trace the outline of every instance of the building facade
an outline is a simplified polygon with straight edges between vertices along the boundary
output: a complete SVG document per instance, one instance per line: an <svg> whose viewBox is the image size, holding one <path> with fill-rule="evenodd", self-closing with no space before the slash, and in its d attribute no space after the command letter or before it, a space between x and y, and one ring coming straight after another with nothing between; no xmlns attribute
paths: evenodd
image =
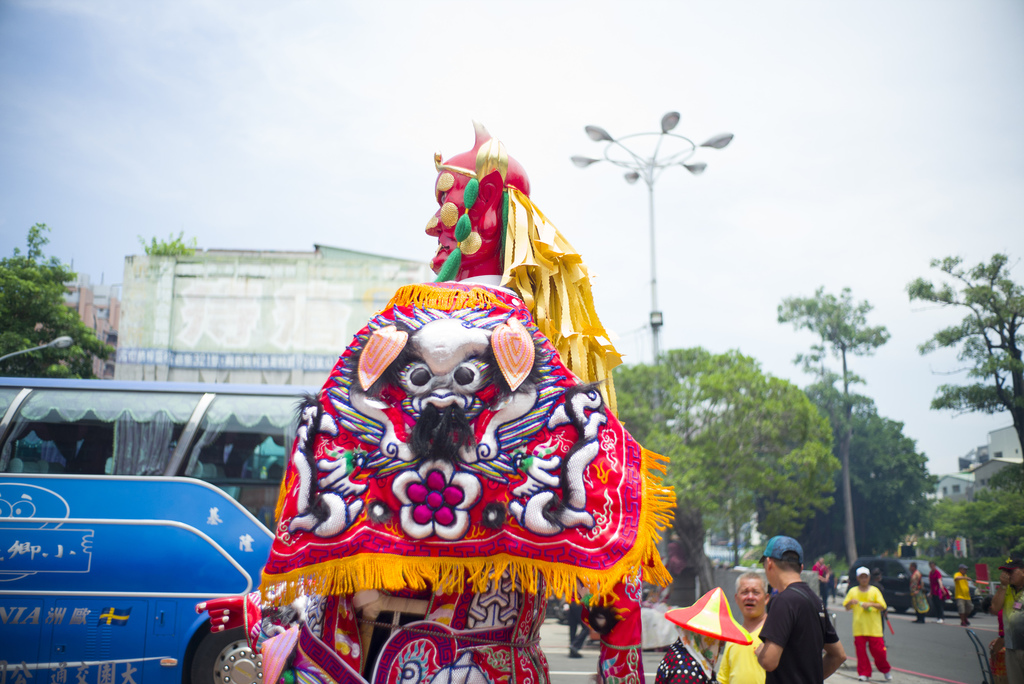
<svg viewBox="0 0 1024 684"><path fill-rule="evenodd" d="M988 451L991 458L1000 459L1006 459L1019 462L1024 460L1024 456L1016 430L1013 425L989 432L988 443Z"/></svg>
<svg viewBox="0 0 1024 684"><path fill-rule="evenodd" d="M935 499L965 500L972 501L978 493L990 488L991 478L1006 467L1024 462L1020 443L1015 428L1011 426L988 432L987 444L978 447L959 459L960 472L940 476L935 491Z"/></svg>
<svg viewBox="0 0 1024 684"><path fill-rule="evenodd" d="M75 282L67 285L67 292L65 296L65 304L76 311L83 322L94 331L98 339L116 348L118 344L118 332L121 308L118 293L120 284L108 285L103 283L93 284L89 275L79 274ZM96 377L102 379L112 379L116 376L115 357L104 360L93 357L93 372Z"/></svg>
<svg viewBox="0 0 1024 684"><path fill-rule="evenodd" d="M319 386L355 333L404 285L434 280L428 264L317 245L312 252L202 250L191 256L126 256L116 372L116 379Z"/></svg>
<svg viewBox="0 0 1024 684"><path fill-rule="evenodd" d="M956 502L959 501L974 501L974 473L970 472L962 472L939 476L936 486L935 497L940 500L944 499Z"/></svg>

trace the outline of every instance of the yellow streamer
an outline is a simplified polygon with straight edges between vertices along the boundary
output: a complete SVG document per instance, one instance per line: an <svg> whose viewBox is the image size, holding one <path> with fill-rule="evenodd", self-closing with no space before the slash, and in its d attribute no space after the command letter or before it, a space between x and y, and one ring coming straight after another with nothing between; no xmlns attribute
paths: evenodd
<svg viewBox="0 0 1024 684"><path fill-rule="evenodd" d="M614 413L617 409L611 370L621 363L621 357L615 349L594 308L589 275L580 255L528 197L515 188L509 186L510 200L502 285L516 291L533 313L535 323L556 349L565 365L584 382L602 381L601 390L607 404Z"/></svg>

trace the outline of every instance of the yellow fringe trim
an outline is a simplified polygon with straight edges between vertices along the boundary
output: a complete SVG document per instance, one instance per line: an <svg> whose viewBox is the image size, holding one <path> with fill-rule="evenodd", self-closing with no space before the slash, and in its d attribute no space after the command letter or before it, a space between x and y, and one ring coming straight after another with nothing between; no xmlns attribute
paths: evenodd
<svg viewBox="0 0 1024 684"><path fill-rule="evenodd" d="M413 284L399 288L388 304L386 308L397 306L410 306L420 308L429 308L450 311L467 308L502 308L506 310L510 307L493 294L485 289L475 287L467 291L457 289L438 287L427 284Z"/></svg>
<svg viewBox="0 0 1024 684"><path fill-rule="evenodd" d="M276 521L280 521L287 493L295 479L295 475L289 478L286 470L285 474L282 478L276 505L274 519Z"/></svg>
<svg viewBox="0 0 1024 684"><path fill-rule="evenodd" d="M506 572L528 592L537 592L539 577L543 577L550 594L572 600L578 600L580 585L592 598L592 602L602 602L611 598L617 584L640 568L646 581L663 587L673 580L662 562L657 546L661 539L660 531L670 526L676 503L674 491L664 485L658 472L665 473L666 457L642 449L642 505L636 544L610 568L598 570L501 554L493 557L467 558L413 557L376 553L336 559L281 574L263 574L261 588L264 602L282 606L305 594L349 595L362 590L432 589L442 593L461 593L468 583L476 592L484 592L491 580L502 577Z"/></svg>
<svg viewBox="0 0 1024 684"><path fill-rule="evenodd" d="M615 349L595 310L588 271L577 251L526 195L509 187L510 199L502 284L518 293L533 314L535 323L559 353L563 363L584 382L604 381L600 389L612 413L618 413L611 370L621 363L621 357Z"/></svg>

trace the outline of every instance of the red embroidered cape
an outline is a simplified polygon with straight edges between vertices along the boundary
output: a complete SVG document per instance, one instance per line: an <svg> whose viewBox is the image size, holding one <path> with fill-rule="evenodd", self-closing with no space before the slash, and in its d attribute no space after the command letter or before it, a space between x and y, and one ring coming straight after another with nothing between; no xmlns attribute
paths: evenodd
<svg viewBox="0 0 1024 684"><path fill-rule="evenodd" d="M507 572L527 590L535 592L539 575L556 595L574 597L581 591L611 600L616 584L641 570L645 580L663 585L671 580L657 553L658 531L669 524L675 495L661 484L662 458L638 446L607 407L596 387L581 385L538 330L522 301L509 291L450 283L406 287L354 337L318 396L318 403L304 409L295 449L282 483L276 535L263 577L263 596L277 604L303 593L350 594L363 589L432 588L460 592L467 581L478 591ZM474 436L447 458L414 446L418 421L440 414L457 404Z"/></svg>

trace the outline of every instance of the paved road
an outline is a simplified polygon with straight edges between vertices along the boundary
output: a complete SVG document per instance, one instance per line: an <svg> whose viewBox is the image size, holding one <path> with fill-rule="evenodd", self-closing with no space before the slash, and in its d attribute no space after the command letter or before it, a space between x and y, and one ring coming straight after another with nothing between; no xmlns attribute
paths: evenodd
<svg viewBox="0 0 1024 684"><path fill-rule="evenodd" d="M890 664L894 667L893 680L896 684L928 684L936 681L951 684L976 684L982 681L981 671L971 642L955 616L939 626L930 617L925 625L914 624L910 615L893 615L891 619L895 634L886 633ZM567 654L568 628L550 620L542 627L541 642L548 660L553 684L589 684L590 676L597 671L597 648L585 648L583 659L568 659ZM851 629L851 615L834 603L830 607L836 614L837 631L850 658L846 665L826 681L830 684L845 684L856 681L855 654ZM971 620L972 626L985 645L997 635L995 617L979 615ZM652 682L663 653L645 652L643 658L647 682ZM872 680L883 681L876 670Z"/></svg>

